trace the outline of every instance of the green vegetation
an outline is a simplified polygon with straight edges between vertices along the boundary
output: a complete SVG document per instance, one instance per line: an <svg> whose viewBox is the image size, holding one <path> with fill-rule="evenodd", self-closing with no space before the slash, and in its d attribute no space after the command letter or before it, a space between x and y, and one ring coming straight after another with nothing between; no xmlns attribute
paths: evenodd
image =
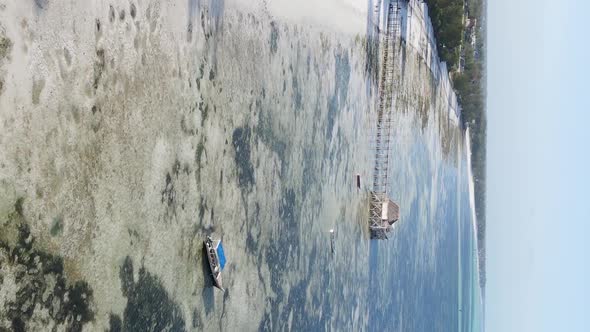
<svg viewBox="0 0 590 332"><path fill-rule="evenodd" d="M438 52L441 59L449 64L449 69L457 65L459 61L460 51L460 47L463 37L464 25L463 27L464 0L425 0L429 9L429 14L436 37Z"/></svg>
<svg viewBox="0 0 590 332"><path fill-rule="evenodd" d="M470 128L472 169L475 183L475 200L478 229L478 249L480 261L480 278L481 286L485 285L485 267L486 193L486 143L487 121L485 106L485 42L484 38L485 16L485 0L424 0L428 5L433 27L437 41L438 50L441 60L446 61L453 77L453 84L462 108L462 117L463 125Z"/></svg>
<svg viewBox="0 0 590 332"><path fill-rule="evenodd" d="M483 53L479 60L475 60L473 55L474 53L471 44L466 44L465 61L465 67L463 72L459 74L455 74L453 81L462 109L462 119L464 124L470 128L472 169L475 183L475 194L476 212L478 224L478 242L480 257L482 260L485 255L485 234L486 218L485 207L486 175L486 136L487 120L485 110L485 97L483 81L483 68L482 63Z"/></svg>

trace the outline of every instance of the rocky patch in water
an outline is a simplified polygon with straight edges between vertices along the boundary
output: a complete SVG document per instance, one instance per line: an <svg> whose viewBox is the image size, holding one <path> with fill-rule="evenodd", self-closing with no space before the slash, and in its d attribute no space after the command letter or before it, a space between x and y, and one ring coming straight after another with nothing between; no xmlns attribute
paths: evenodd
<svg viewBox="0 0 590 332"><path fill-rule="evenodd" d="M238 182L241 188L251 188L254 183L254 171L251 159L251 129L248 127L240 127L235 129L232 136L232 143L235 150L235 160L238 170Z"/></svg>
<svg viewBox="0 0 590 332"><path fill-rule="evenodd" d="M299 233L300 211L297 202L297 197L293 189L286 189L282 194L281 203L279 207L279 216L281 220L279 231L280 234L291 234L288 236L281 236L273 237L265 251L267 263L271 272L271 287L277 296L271 299L269 307L260 325L259 330L281 330L278 327L286 328L287 320L282 320L281 313L279 310L280 306L289 295L284 293L282 282L288 267L289 263L293 258L290 248L297 248L300 242Z"/></svg>
<svg viewBox="0 0 590 332"><path fill-rule="evenodd" d="M172 301L169 295L158 278L150 273L142 266L139 270L137 282L134 279L134 270L133 263L130 257L126 257L119 274L121 282L121 287L123 295L127 297L127 305L124 311L123 319L116 315L111 314L109 321L110 325L110 331L185 331L186 329L181 309L176 303Z"/></svg>
<svg viewBox="0 0 590 332"><path fill-rule="evenodd" d="M7 218L0 223L0 330L22 331L43 329L52 330L81 331L84 325L94 320L94 313L92 308L93 292L86 282L82 280L72 281L66 276L62 257L47 252L38 248L28 226L23 217L22 199L18 199L15 205L14 211L9 214Z"/></svg>
<svg viewBox="0 0 590 332"><path fill-rule="evenodd" d="M0 96L4 89L4 78L5 74L2 68L3 64L10 54L12 50L12 46L13 44L11 40L6 36L4 36L3 28L0 24Z"/></svg>

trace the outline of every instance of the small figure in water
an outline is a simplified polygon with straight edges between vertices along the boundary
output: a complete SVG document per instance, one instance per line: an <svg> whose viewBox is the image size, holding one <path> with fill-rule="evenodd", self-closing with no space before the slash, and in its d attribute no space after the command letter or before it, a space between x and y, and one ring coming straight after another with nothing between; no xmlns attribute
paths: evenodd
<svg viewBox="0 0 590 332"><path fill-rule="evenodd" d="M331 250L332 254L335 254L335 236L334 229L330 229L330 242Z"/></svg>

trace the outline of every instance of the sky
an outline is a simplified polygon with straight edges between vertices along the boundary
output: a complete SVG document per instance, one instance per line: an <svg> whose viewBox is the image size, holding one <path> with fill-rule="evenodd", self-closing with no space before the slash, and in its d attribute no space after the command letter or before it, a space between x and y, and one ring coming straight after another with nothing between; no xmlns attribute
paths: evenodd
<svg viewBox="0 0 590 332"><path fill-rule="evenodd" d="M590 175L590 53L590 5L588 1L565 0L559 1L537 0L488 0L487 104L488 118L487 195L487 242L486 331L590 331L590 226Z"/></svg>

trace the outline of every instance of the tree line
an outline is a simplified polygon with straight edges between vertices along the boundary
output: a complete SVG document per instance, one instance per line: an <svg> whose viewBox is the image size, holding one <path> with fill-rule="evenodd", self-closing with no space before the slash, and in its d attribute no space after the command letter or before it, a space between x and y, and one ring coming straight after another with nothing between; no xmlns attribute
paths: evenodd
<svg viewBox="0 0 590 332"><path fill-rule="evenodd" d="M485 269L486 191L486 148L487 120L485 106L485 42L484 38L485 16L485 0L426 0L437 43L437 47L440 59L446 62L451 73L454 88L462 109L461 117L463 125L470 128L472 168L475 184L475 198L478 227L477 237L480 262L480 281L485 285ZM472 20L477 20L477 25L468 29L464 23L464 17ZM476 42L472 46L471 29L475 29Z"/></svg>

